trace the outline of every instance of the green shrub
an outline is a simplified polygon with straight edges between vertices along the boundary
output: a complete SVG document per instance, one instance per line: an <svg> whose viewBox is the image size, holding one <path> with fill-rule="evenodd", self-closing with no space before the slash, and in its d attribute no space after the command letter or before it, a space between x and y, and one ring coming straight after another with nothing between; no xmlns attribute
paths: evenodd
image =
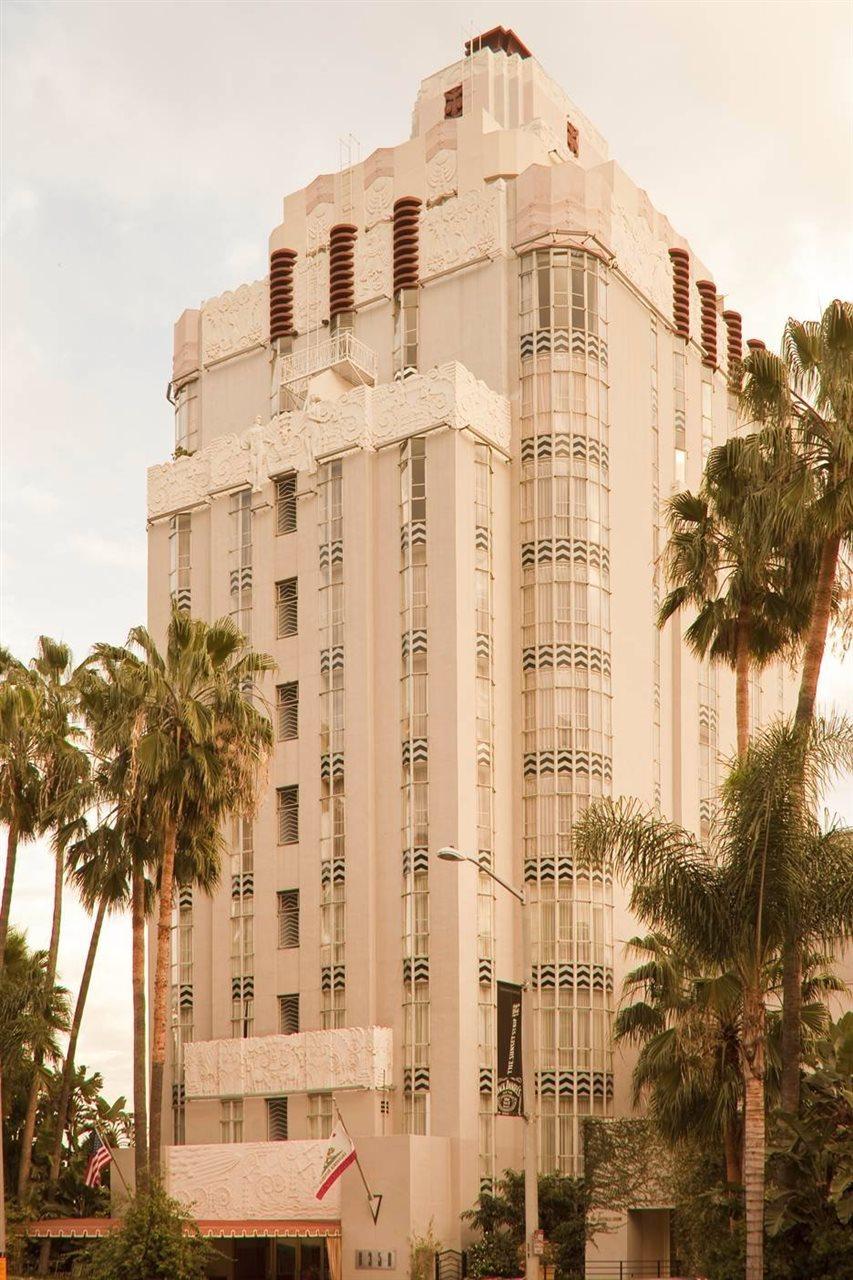
<svg viewBox="0 0 853 1280"><path fill-rule="evenodd" d="M191 1215L156 1184L147 1194L137 1195L130 1203L120 1228L104 1237L83 1253L81 1270L88 1280L202 1280L211 1251L201 1236Z"/></svg>
<svg viewBox="0 0 853 1280"><path fill-rule="evenodd" d="M519 1248L517 1243L507 1232L490 1232L485 1235L481 1241L471 1245L468 1250L468 1262L467 1271L472 1280L479 1280L483 1277L519 1277L523 1272L523 1267L519 1260Z"/></svg>

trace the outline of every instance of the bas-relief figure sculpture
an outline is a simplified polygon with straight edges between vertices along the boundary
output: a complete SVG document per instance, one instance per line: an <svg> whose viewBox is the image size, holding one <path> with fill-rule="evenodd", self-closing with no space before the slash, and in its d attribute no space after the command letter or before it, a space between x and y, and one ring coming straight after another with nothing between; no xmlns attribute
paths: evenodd
<svg viewBox="0 0 853 1280"><path fill-rule="evenodd" d="M169 1193L192 1209L198 1220L280 1219L327 1220L340 1216L340 1183L334 1184L322 1201L315 1198L327 1145L324 1141L292 1141L173 1146L167 1149L167 1180Z"/></svg>
<svg viewBox="0 0 853 1280"><path fill-rule="evenodd" d="M308 399L304 410L276 415L266 425L256 419L254 425L241 435L231 434L218 437L196 453L148 469L148 514L151 519L204 502L213 494L245 483L259 490L270 477L287 470L314 472L318 460L349 448L373 449L442 424L456 430L470 428L506 453L510 444L510 407L507 398L491 390L457 362L450 362L423 374L374 388L359 387L335 400Z"/></svg>
<svg viewBox="0 0 853 1280"><path fill-rule="evenodd" d="M423 212L421 221L423 269L427 276L456 267L504 249L505 239L502 222L503 190L495 185L481 190L471 190L460 196L448 199Z"/></svg>

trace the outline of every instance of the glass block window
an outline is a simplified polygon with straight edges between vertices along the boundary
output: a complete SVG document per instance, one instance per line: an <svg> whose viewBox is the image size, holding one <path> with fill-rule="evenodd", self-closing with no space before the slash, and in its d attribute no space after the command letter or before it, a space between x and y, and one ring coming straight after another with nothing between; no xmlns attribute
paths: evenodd
<svg viewBox="0 0 853 1280"><path fill-rule="evenodd" d="M279 741L294 739L298 737L299 709L299 689L298 682L291 682L276 686L276 734Z"/></svg>
<svg viewBox="0 0 853 1280"><path fill-rule="evenodd" d="M324 1139L330 1136L333 1125L333 1109L331 1093L322 1092L307 1094L308 1137L312 1139Z"/></svg>
<svg viewBox="0 0 853 1280"><path fill-rule="evenodd" d="M267 1127L267 1141L286 1141L288 1137L288 1100L286 1096L266 1099Z"/></svg>
<svg viewBox="0 0 853 1280"><path fill-rule="evenodd" d="M243 1099L225 1099L220 1101L220 1141L224 1143L238 1143L243 1141Z"/></svg>
<svg viewBox="0 0 853 1280"><path fill-rule="evenodd" d="M300 932L300 922L299 891L295 890L280 891L277 896L278 910L278 948L294 948L299 946Z"/></svg>
<svg viewBox="0 0 853 1280"><path fill-rule="evenodd" d="M299 789L297 785L277 788L278 845L298 843L299 838Z"/></svg>
<svg viewBox="0 0 853 1280"><path fill-rule="evenodd" d="M284 638L296 635L298 631L298 581L296 577L276 583L276 632L277 638Z"/></svg>
<svg viewBox="0 0 853 1280"><path fill-rule="evenodd" d="M276 481L275 506L276 535L285 535L296 531L297 519L296 474L292 473L280 478Z"/></svg>
<svg viewBox="0 0 853 1280"><path fill-rule="evenodd" d="M299 1021L299 993L291 993L278 996L279 1018L279 1033L287 1035L298 1033L300 1028Z"/></svg>

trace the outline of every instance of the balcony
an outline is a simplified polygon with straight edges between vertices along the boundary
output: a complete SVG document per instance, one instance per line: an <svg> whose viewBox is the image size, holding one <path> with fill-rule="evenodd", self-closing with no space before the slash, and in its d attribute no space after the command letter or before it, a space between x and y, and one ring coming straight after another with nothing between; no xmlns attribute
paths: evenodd
<svg viewBox="0 0 853 1280"><path fill-rule="evenodd" d="M354 386L373 386L376 382L378 362L377 354L364 343L357 339L351 331L345 330L319 343L309 342L304 348L282 358L280 366L280 387L291 398L303 400L308 382L317 375L328 370L332 370Z"/></svg>

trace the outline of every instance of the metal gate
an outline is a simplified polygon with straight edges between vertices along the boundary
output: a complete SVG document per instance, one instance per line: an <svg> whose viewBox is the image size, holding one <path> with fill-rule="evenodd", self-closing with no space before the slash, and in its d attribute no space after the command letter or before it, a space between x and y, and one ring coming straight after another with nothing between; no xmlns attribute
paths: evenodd
<svg viewBox="0 0 853 1280"><path fill-rule="evenodd" d="M467 1275L467 1256L465 1251L445 1250L435 1252L435 1266L434 1270L435 1280L464 1280Z"/></svg>

